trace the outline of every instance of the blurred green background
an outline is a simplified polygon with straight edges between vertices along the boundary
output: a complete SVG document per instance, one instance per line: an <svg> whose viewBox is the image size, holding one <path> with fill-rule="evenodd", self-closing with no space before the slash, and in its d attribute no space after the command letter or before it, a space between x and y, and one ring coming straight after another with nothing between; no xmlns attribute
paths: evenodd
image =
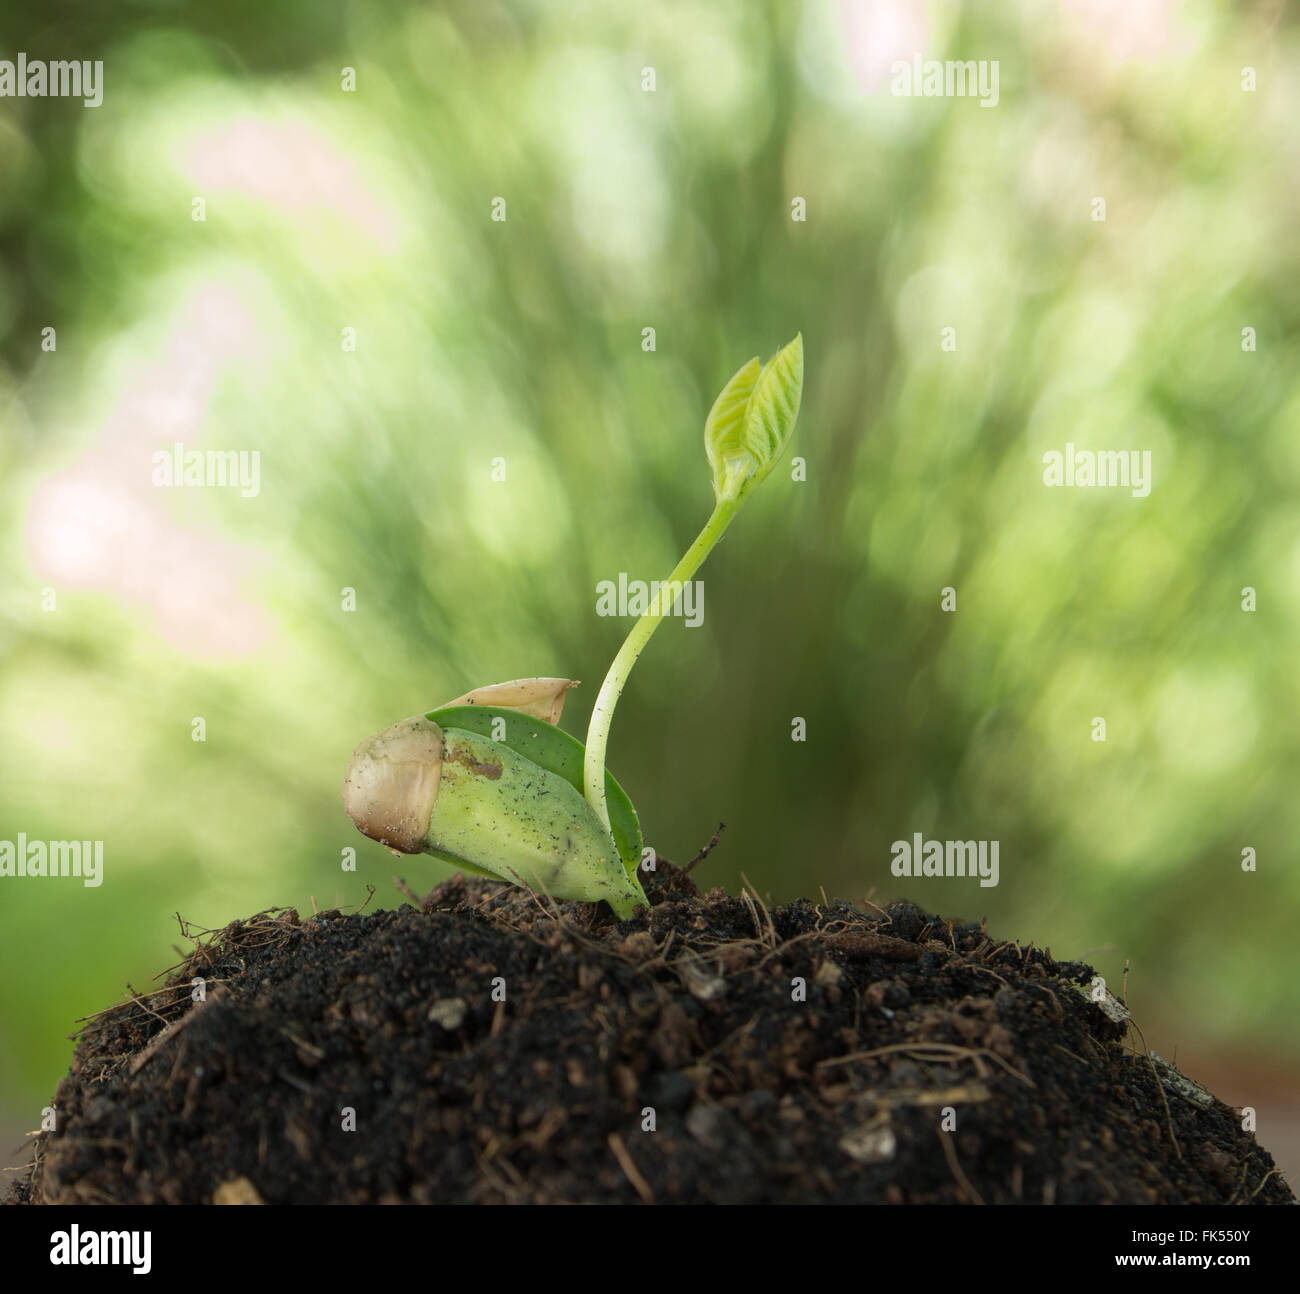
<svg viewBox="0 0 1300 1294"><path fill-rule="evenodd" d="M104 102L0 98L0 838L102 839L105 882L0 878L0 1123L19 1144L68 1063L71 1024L174 962L175 913L212 928L270 905L396 904L395 870L423 890L437 866L393 860L353 831L338 794L351 749L371 732L477 685L537 673L581 678L564 723L577 733L629 622L595 615L598 580L666 576L712 504L700 430L715 393L740 363L803 332L808 366L795 446L808 480L778 468L704 567L705 625L665 624L633 675L615 722L609 757L659 851L681 862L727 822L701 879L791 897L899 898L1095 964L1133 1006L1151 1044L1234 1102L1276 1111L1259 1136L1278 1151L1300 1057L1297 960L1300 568L1299 39L1276 3L580 3L142 3L12 3L0 23L0 57L103 59ZM1065 446L1152 451L1151 497L1043 486L1042 453ZM891 842L926 837L1000 840L1001 884L890 876ZM260 452L261 491L154 488L150 455L175 445ZM892 61L926 58L998 60L999 103L891 94Z"/></svg>

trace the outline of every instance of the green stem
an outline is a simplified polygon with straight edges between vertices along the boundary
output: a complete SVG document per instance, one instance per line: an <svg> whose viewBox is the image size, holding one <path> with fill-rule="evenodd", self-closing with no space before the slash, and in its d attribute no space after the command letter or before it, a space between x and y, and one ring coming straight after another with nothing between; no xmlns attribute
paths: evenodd
<svg viewBox="0 0 1300 1294"><path fill-rule="evenodd" d="M639 619L623 643L608 672L594 705L588 731L584 764L584 783L586 799L609 828L605 786L605 757L614 710L632 668L672 603L659 597ZM668 578L667 584L685 583L691 579L720 538L738 509L739 499L723 498L717 502L709 519L689 549Z"/></svg>

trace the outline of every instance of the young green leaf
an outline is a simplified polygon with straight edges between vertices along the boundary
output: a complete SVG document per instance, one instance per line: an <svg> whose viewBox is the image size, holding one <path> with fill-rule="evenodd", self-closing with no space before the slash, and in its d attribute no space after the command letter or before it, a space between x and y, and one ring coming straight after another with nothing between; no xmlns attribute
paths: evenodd
<svg viewBox="0 0 1300 1294"><path fill-rule="evenodd" d="M800 405L803 373L802 339L800 334L764 366L755 357L738 371L720 393L705 423L705 447L712 471L716 499L737 501L768 475L782 455L791 437Z"/></svg>
<svg viewBox="0 0 1300 1294"><path fill-rule="evenodd" d="M800 404L803 372L802 334L798 335L764 366L754 357L734 374L718 396L705 423L705 446L713 477L716 504L706 524L665 583L672 588L690 581L737 513L747 492L770 473L790 441ZM607 798L605 756L613 713L631 669L665 615L663 606L652 605L632 628L611 665L593 707L584 755L583 788L587 800L607 827L611 827L611 810Z"/></svg>
<svg viewBox="0 0 1300 1294"><path fill-rule="evenodd" d="M706 421L705 432L705 449L712 470L715 497L720 499L727 495L731 480L750 473L750 457L745 444L745 422L750 403L761 369L760 361L755 356L737 371L719 394Z"/></svg>

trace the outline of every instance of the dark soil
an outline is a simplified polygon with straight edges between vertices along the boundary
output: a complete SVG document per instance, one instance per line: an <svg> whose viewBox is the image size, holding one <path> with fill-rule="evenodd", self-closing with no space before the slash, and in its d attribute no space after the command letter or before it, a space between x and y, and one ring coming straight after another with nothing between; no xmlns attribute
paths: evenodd
<svg viewBox="0 0 1300 1294"><path fill-rule="evenodd" d="M1235 1112L1134 1044L1118 1005L1105 1012L1082 994L1092 970L899 904L867 913L844 903L801 901L769 911L751 895L699 894L680 871L662 870L649 917L618 924L602 906L568 903L549 908L523 890L456 877L423 905L366 914L268 912L209 936L162 989L98 1015L82 1033L72 1069L56 1091L60 1130L39 1140L33 1170L10 1191L9 1202L386 1202L1289 1203L1295 1199ZM193 977L207 979L206 1002L190 1002ZM493 1000L493 980L504 980L505 1002Z"/></svg>

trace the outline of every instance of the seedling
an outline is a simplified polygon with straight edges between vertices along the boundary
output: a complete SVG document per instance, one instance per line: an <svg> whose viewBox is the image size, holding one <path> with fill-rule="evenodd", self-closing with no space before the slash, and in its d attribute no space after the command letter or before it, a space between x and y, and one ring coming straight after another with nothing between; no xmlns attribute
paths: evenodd
<svg viewBox="0 0 1300 1294"><path fill-rule="evenodd" d="M635 662L686 583L692 579L751 491L769 475L790 441L801 398L803 362L801 335L765 364L754 357L725 384L705 423L705 448L712 471L715 504L707 523L622 644L597 695L585 745L556 726L572 680L546 678L519 680L478 689L428 713L400 721L364 742L354 754L343 789L344 807L361 832L397 854L426 853L468 871L514 882L562 899L606 900L621 920L648 903L638 875L643 842L637 814L623 789L604 766L613 712Z"/></svg>

